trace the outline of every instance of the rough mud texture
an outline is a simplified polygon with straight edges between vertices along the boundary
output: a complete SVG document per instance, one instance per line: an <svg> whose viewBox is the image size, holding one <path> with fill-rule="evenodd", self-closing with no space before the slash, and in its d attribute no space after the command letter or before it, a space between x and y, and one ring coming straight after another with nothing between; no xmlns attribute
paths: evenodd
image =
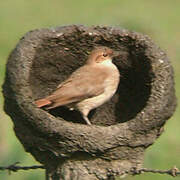
<svg viewBox="0 0 180 180"><path fill-rule="evenodd" d="M112 178L112 176L121 175L125 171L135 167L141 167L143 160L144 150L155 141L156 138L162 133L164 124L174 112L176 105L176 100L174 88L173 71L165 53L154 44L147 36L122 29L109 27L102 27L67 26L51 29L44 29L31 31L24 36L20 41L9 57L7 65L6 78L3 87L3 91L5 98L5 112L10 115L14 123L14 129L17 136L25 148L26 151L31 153L37 160L45 165L49 179L61 179L68 180L72 179L85 180L103 180ZM45 96L51 93L56 87L61 82L71 74L74 70L83 65L89 53L94 47L100 45L107 46L121 52L120 56L114 59L114 63L118 66L121 76L119 87L113 98L108 102L90 113L90 120L93 125L91 126L86 125L78 112L73 112L64 107L57 108L48 112L35 106L33 102L37 99Z"/></svg>

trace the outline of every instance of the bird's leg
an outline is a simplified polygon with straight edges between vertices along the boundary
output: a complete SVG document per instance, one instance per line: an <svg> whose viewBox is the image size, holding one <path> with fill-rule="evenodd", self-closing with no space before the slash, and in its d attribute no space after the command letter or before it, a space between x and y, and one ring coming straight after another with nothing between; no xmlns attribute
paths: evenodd
<svg viewBox="0 0 180 180"><path fill-rule="evenodd" d="M91 125L91 123L86 115L83 115L84 120L85 120L88 125Z"/></svg>
<svg viewBox="0 0 180 180"><path fill-rule="evenodd" d="M89 126L90 124L91 126L91 123L88 118L88 116L89 110L85 109L81 110L80 109L81 115L82 113L83 118Z"/></svg>

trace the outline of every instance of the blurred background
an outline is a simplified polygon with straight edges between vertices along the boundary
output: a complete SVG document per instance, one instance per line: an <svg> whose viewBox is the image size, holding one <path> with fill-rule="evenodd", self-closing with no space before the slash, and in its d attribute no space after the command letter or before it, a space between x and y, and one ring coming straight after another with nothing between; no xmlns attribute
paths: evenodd
<svg viewBox="0 0 180 180"><path fill-rule="evenodd" d="M180 96L180 26L180 0L153 0L149 1L145 0L76 0L7 0L1 0L0 5L0 85L2 85L4 78L6 61L10 52L16 45L21 37L27 32L34 29L41 28L53 27L72 24L97 25L106 25L122 27L134 31L149 35L154 41L158 45L167 52L174 68L175 74L176 91L177 97ZM162 169L169 169L175 165L180 168L180 112L178 107L176 112L172 118L165 124L165 131L157 141L155 144L148 148L145 155L144 167ZM34 160L31 155L25 152L22 146L17 139L13 131L13 125L9 117L3 112L3 100L2 93L0 93L0 166L6 166L18 161L24 166L40 164ZM7 171L0 171L0 179L5 180L44 180L44 170L30 170L28 171L20 171L9 175ZM147 173L139 176L130 177L124 178L127 180L149 180L153 179L162 180L168 180L175 179L167 175L151 174Z"/></svg>

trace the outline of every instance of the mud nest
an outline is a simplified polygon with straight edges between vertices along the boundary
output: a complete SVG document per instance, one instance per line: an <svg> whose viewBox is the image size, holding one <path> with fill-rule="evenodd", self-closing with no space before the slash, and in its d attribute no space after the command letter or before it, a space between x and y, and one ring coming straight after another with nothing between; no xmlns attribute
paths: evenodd
<svg viewBox="0 0 180 180"><path fill-rule="evenodd" d="M118 28L96 26L92 27L76 26L75 25L48 29L35 30L26 34L20 41L9 57L7 65L6 78L3 88L3 92L5 97L5 110L11 117L14 123L14 128L17 136L27 151L34 155L35 158L47 166L53 163L62 167L67 159L72 158L78 160L80 156L83 160L92 159L96 161L108 160L109 162L115 160L127 160L130 164L125 169L138 166L142 164L142 159L145 148L152 144L157 137L161 134L163 125L169 117L173 114L176 104L173 76L173 71L165 53L154 44L147 36L137 33ZM120 83L117 92L110 101L92 111L89 116L93 126L87 126L78 111L70 111L65 107L60 107L50 111L46 111L38 108L33 104L34 100L44 97L56 89L57 85L67 78L73 71L84 64L89 52L96 46L106 46L120 52L120 55L113 60L117 66L121 75ZM108 169L109 165L104 164L101 168L99 164L98 169ZM119 173L123 169L123 165L117 164ZM102 172L97 170L96 173L103 174L107 177L107 171ZM92 167L89 163L88 167Z"/></svg>

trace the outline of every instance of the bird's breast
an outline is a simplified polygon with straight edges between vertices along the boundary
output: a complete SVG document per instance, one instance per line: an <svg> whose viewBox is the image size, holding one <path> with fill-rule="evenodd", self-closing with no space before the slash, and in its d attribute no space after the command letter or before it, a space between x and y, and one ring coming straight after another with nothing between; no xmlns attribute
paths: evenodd
<svg viewBox="0 0 180 180"><path fill-rule="evenodd" d="M112 65L107 68L108 75L104 81L104 92L99 95L86 99L78 103L77 104L77 108L82 110L83 109L88 109L90 111L92 109L96 108L100 106L109 100L115 93L118 87L119 81L119 72L116 66L113 63L113 67Z"/></svg>

